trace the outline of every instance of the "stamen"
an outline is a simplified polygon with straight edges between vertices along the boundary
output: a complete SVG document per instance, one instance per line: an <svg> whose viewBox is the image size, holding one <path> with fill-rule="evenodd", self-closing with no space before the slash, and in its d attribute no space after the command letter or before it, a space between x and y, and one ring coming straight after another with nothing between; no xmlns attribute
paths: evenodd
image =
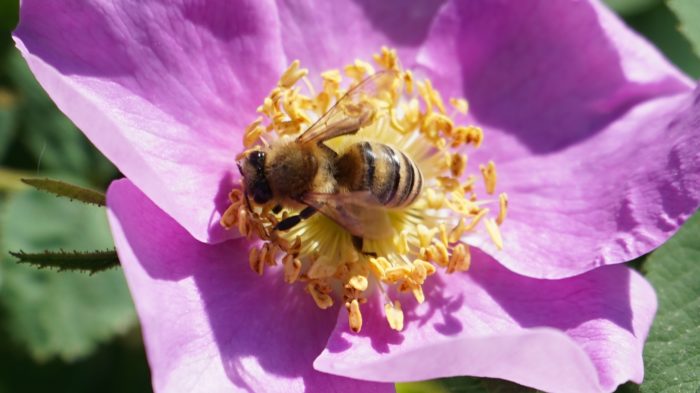
<svg viewBox="0 0 700 393"><path fill-rule="evenodd" d="M358 333L361 329L363 322L359 307L359 303L357 299L354 299L350 302L345 304L349 314L349 323L350 327L353 332Z"/></svg>
<svg viewBox="0 0 700 393"><path fill-rule="evenodd" d="M285 88L290 88L295 84L302 78L308 74L308 69L300 69L300 61L295 59L292 63L285 71L282 75L279 82L279 86Z"/></svg>
<svg viewBox="0 0 700 393"><path fill-rule="evenodd" d="M493 242L499 250L503 249L503 242L500 231L499 227L493 219L489 218L485 220L485 224L487 231L491 238Z"/></svg>
<svg viewBox="0 0 700 393"><path fill-rule="evenodd" d="M385 314L390 327L394 330L399 331L403 330L404 320L404 315L399 300L394 300L393 304L389 303L385 304Z"/></svg>
<svg viewBox="0 0 700 393"><path fill-rule="evenodd" d="M508 202L507 195L506 193L501 193L499 196L499 213L497 217L496 222L500 226L504 221L506 217L507 213Z"/></svg>
<svg viewBox="0 0 700 393"><path fill-rule="evenodd" d="M456 111L463 115L466 115L468 111L468 104L466 100L464 99L450 98L450 104L454 107Z"/></svg>
<svg viewBox="0 0 700 393"><path fill-rule="evenodd" d="M489 161L487 166L480 165L480 169L485 183L486 190L489 195L493 194L495 190L497 177L495 165L493 161Z"/></svg>
<svg viewBox="0 0 700 393"><path fill-rule="evenodd" d="M508 199L505 193L499 193L497 216L492 218L492 201L479 199L475 186L476 175L468 173L466 148L478 148L484 140L483 129L472 125L457 123L455 113L466 115L469 108L467 101L461 98L449 98L452 114L447 113L442 96L427 79L417 80L411 70L403 70L395 50L384 47L373 57L374 65L359 59L341 68L321 72L321 87L316 89L299 61L292 62L257 110L260 115L244 131L242 140L246 150L235 156L237 161L246 162L252 150L274 151L280 140L293 141L321 117L349 91L379 70L384 72L381 77L367 81L368 88L343 105L337 115L347 116L349 122L363 114L371 114L356 135L329 139L323 143L341 157L355 143L366 142L388 145L405 155L420 171L422 188L414 203L405 207L381 210L381 205L376 206L378 216L384 214L387 227L382 237L363 236L362 253L357 251L356 234L325 216L323 211L302 220L284 231L278 230L277 224L288 217L300 214L306 206L295 201L275 197L265 205L258 205L238 187L229 193L230 204L219 221L225 229L236 229L245 237L259 239L262 245L249 249L249 266L257 275L264 275L266 266L273 267L279 260L281 267L268 269L280 273L288 284L301 283L319 308L327 309L337 302L347 308L350 330L360 332L363 323L362 308L371 292L378 291L387 299L384 306L387 321L391 329L403 330L404 314L399 300L389 301L384 288L392 287L396 296L412 296L419 304L427 300L423 285L441 267L448 275L468 271L471 261L470 247L461 240L474 231L486 232L499 250L504 246L499 227L507 216ZM488 194L495 194L497 178L495 164L478 165ZM315 178L313 187L340 194L335 173ZM374 224L369 216L368 228ZM284 209L273 209L278 203Z"/></svg>

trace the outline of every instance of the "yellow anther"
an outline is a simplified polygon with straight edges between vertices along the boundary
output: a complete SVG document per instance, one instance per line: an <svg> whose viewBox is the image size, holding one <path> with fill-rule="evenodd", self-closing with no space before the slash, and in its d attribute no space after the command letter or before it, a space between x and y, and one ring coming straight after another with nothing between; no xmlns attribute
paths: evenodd
<svg viewBox="0 0 700 393"><path fill-rule="evenodd" d="M494 193L496 185L497 177L496 169L494 161L489 161L487 165L488 166L480 165L480 170L482 174L487 192L490 196Z"/></svg>
<svg viewBox="0 0 700 393"><path fill-rule="evenodd" d="M403 330L404 322L404 317L400 302L396 299L393 304L389 303L385 304L385 314L388 322L390 326L393 330L399 331Z"/></svg>
<svg viewBox="0 0 700 393"><path fill-rule="evenodd" d="M412 293L419 304L422 304L425 300L425 296L423 291L422 286L419 285L412 288Z"/></svg>
<svg viewBox="0 0 700 393"><path fill-rule="evenodd" d="M351 277L348 281L348 285L352 286L351 287L360 291L365 291L368 287L368 280L366 276L360 275L356 275Z"/></svg>
<svg viewBox="0 0 700 393"><path fill-rule="evenodd" d="M507 195L505 192L499 195L499 213L497 217L496 222L500 226L504 221L507 215L508 200Z"/></svg>
<svg viewBox="0 0 700 393"><path fill-rule="evenodd" d="M362 317L359 306L359 303L357 299L354 299L350 302L346 303L346 307L348 312L349 324L350 327L353 332L358 333L361 329L363 321L362 322Z"/></svg>
<svg viewBox="0 0 700 393"><path fill-rule="evenodd" d="M412 267L406 265L397 266L391 267L385 270L385 280L389 282L396 282L405 278L411 273Z"/></svg>
<svg viewBox="0 0 700 393"><path fill-rule="evenodd" d="M464 244L461 243L453 248L449 261L447 268L447 273L453 273L459 271L467 271L470 266L470 255L468 247Z"/></svg>
<svg viewBox="0 0 700 393"><path fill-rule="evenodd" d="M478 148L481 144L483 140L483 132L481 128L473 126L457 126L452 131L452 140L451 147L456 148L463 144L472 144L473 146Z"/></svg>
<svg viewBox="0 0 700 393"><path fill-rule="evenodd" d="M284 278L285 282L291 284L298 280L301 270L302 265L301 261L297 258L290 254L288 254L283 258L284 272Z"/></svg>
<svg viewBox="0 0 700 393"><path fill-rule="evenodd" d="M438 231L438 229L434 228L427 228L424 224L419 224L416 229L420 247L427 247L431 242L433 238Z"/></svg>
<svg viewBox="0 0 700 393"><path fill-rule="evenodd" d="M458 223L455 227L454 226L450 232L449 237L449 241L452 243L459 241L464 233L466 229L464 217L460 217Z"/></svg>
<svg viewBox="0 0 700 393"><path fill-rule="evenodd" d="M252 271L258 274L258 275L262 275L264 271L264 264L259 257L261 251L257 248L251 248L249 255L249 265Z"/></svg>
<svg viewBox="0 0 700 393"><path fill-rule="evenodd" d="M345 74L349 77L353 79L358 82L364 79L368 75L374 74L374 69L371 64L368 63L361 60L357 59L354 64L349 65L344 68Z"/></svg>
<svg viewBox="0 0 700 393"><path fill-rule="evenodd" d="M447 116L441 113L431 112L425 117L421 130L431 139L436 139L442 135L451 135L454 124L451 119Z"/></svg>
<svg viewBox="0 0 700 393"><path fill-rule="evenodd" d="M274 243L266 242L263 246L260 252L259 258L261 262L266 265L273 266L276 264L276 254L279 248L278 243Z"/></svg>
<svg viewBox="0 0 700 393"><path fill-rule="evenodd" d="M257 108L257 112L261 113L271 118L275 116L277 113L277 109L272 99L268 97L267 96L264 100L262 105Z"/></svg>
<svg viewBox="0 0 700 393"><path fill-rule="evenodd" d="M460 184L458 180L452 177L444 176L438 176L437 179L444 190L448 191L452 191L457 189L460 188Z"/></svg>
<svg viewBox="0 0 700 393"><path fill-rule="evenodd" d="M434 209L438 209L442 208L445 200L443 193L437 192L431 188L426 189L426 197L429 208Z"/></svg>
<svg viewBox="0 0 700 393"><path fill-rule="evenodd" d="M373 274L378 278L382 280L386 278L386 271L391 265L386 258L382 257L375 258L371 257L369 260L370 266L369 266Z"/></svg>
<svg viewBox="0 0 700 393"><path fill-rule="evenodd" d="M311 267L307 273L308 277L312 279L327 278L333 276L338 269L338 265L333 262L330 257L326 256L322 256L317 259L313 263Z"/></svg>
<svg viewBox="0 0 700 393"><path fill-rule="evenodd" d="M339 70L335 69L324 72L320 74L324 82L324 84L327 83L331 83L337 86L338 85L342 82L342 75Z"/></svg>
<svg viewBox="0 0 700 393"><path fill-rule="evenodd" d="M496 247L500 250L504 249L503 248L503 242L499 227L493 219L487 218L484 223L487 231Z"/></svg>
<svg viewBox="0 0 700 393"><path fill-rule="evenodd" d="M435 257L435 262L443 266L447 265L447 264L449 260L449 254L447 248L447 247L444 243L436 242L435 241L434 246L437 251L437 255Z"/></svg>
<svg viewBox="0 0 700 393"><path fill-rule="evenodd" d="M412 95L414 91L414 78L412 73L409 69L402 74L403 78L404 86L405 90L408 95Z"/></svg>
<svg viewBox="0 0 700 393"><path fill-rule="evenodd" d="M449 243L447 231L446 226L443 222L439 226L439 238L442 243L446 245Z"/></svg>
<svg viewBox="0 0 700 393"><path fill-rule="evenodd" d="M450 157L450 171L452 175L457 178L461 177L467 165L467 158L466 154L453 153Z"/></svg>
<svg viewBox="0 0 700 393"><path fill-rule="evenodd" d="M223 214L220 220L221 226L227 230L232 228L237 225L238 214L238 210L240 206L239 204L231 204L226 210Z"/></svg>
<svg viewBox="0 0 700 393"><path fill-rule="evenodd" d="M456 111L464 115L466 115L468 111L468 102L464 99L450 98L450 104L454 107Z"/></svg>
<svg viewBox="0 0 700 393"><path fill-rule="evenodd" d="M288 68L284 72L281 77L279 82L279 86L287 88L291 87L295 84L302 78L308 74L308 70L300 67L300 60L294 60Z"/></svg>
<svg viewBox="0 0 700 393"><path fill-rule="evenodd" d="M386 47L382 47L380 53L373 55L374 62L384 69L391 70L398 69L398 60L396 52L394 49L390 49Z"/></svg>
<svg viewBox="0 0 700 393"><path fill-rule="evenodd" d="M236 220L237 221L239 233L247 238L251 235L251 231L252 227L248 219L249 214L248 210L240 206L238 210L238 216Z"/></svg>
<svg viewBox="0 0 700 393"><path fill-rule="evenodd" d="M312 297L318 307L322 309L327 309L333 305L333 298L328 294L332 291L328 286L320 282L316 281L312 281L307 284L306 289Z"/></svg>

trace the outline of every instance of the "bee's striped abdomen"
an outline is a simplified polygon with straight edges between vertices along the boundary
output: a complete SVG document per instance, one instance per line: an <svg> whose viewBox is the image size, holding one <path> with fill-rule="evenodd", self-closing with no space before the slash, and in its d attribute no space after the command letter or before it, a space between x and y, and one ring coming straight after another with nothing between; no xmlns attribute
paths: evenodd
<svg viewBox="0 0 700 393"><path fill-rule="evenodd" d="M368 142L362 142L352 145L339 159L339 166L341 178L346 179L343 183L352 191L370 191L382 206L391 207L400 207L407 206L414 202L420 193L422 186L422 174L413 161L404 153L385 144Z"/></svg>

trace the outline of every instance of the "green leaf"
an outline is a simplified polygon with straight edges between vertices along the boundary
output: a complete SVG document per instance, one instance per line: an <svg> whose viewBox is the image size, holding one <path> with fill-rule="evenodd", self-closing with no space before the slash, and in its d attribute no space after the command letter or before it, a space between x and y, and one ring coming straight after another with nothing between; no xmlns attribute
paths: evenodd
<svg viewBox="0 0 700 393"><path fill-rule="evenodd" d="M678 18L680 22L679 30L682 32L691 44L695 51L696 55L700 56L700 3L696 0L668 0L668 5Z"/></svg>
<svg viewBox="0 0 700 393"><path fill-rule="evenodd" d="M60 112L38 83L30 71L26 63L17 50L13 48L4 59L4 69L18 98L17 124L18 130L17 146L23 154L12 156L14 163L34 172L46 171L52 173L69 174L100 188L105 187L118 173L112 164L104 158L66 116Z"/></svg>
<svg viewBox="0 0 700 393"><path fill-rule="evenodd" d="M11 340L27 348L34 358L44 361L56 356L66 360L73 360L90 354L100 343L128 330L136 324L135 312L121 270L114 270L91 276L71 272L59 273L47 270L39 270L15 263L6 250L22 250L33 252L45 250L109 248L113 247L104 209L72 203L38 192L30 190L11 195L3 206L0 224L3 243L3 284L0 288L0 305L4 310L5 328Z"/></svg>
<svg viewBox="0 0 700 393"><path fill-rule="evenodd" d="M119 266L119 260L116 251L113 250L85 252L87 251L73 251L69 252L61 250L57 252L47 251L39 253L27 253L21 250L18 252L9 252L12 256L18 259L18 263L25 263L40 269L48 268L55 269L60 272L65 271L77 271L92 274L110 269Z"/></svg>
<svg viewBox="0 0 700 393"><path fill-rule="evenodd" d="M661 0L605 0L605 3L618 13L624 16L627 16L640 13L645 11L657 4L661 2Z"/></svg>
<svg viewBox="0 0 700 393"><path fill-rule="evenodd" d="M39 190L48 192L53 194L82 202L99 206L106 206L106 198L104 193L81 187L72 184L57 180L49 179L43 179L23 178L22 182L34 187Z"/></svg>
<svg viewBox="0 0 700 393"><path fill-rule="evenodd" d="M659 308L645 348L645 361L646 367L645 380L641 387L641 392L696 392L700 386L700 214L696 214L683 226L681 230L662 247L649 256L644 265L648 279L656 289L659 302Z"/></svg>
<svg viewBox="0 0 700 393"><path fill-rule="evenodd" d="M693 51L689 43L677 28L679 22L674 14L665 3L661 2L652 8L642 13L626 17L625 21L633 28L639 32L647 38L662 51L664 55L676 65L693 78L700 77L700 61Z"/></svg>
<svg viewBox="0 0 700 393"><path fill-rule="evenodd" d="M469 377L457 377L453 378L446 378L422 382L410 383L401 383L396 385L397 393L533 393L538 392L536 389L528 388L512 382L498 379Z"/></svg>
<svg viewBox="0 0 700 393"><path fill-rule="evenodd" d="M15 133L16 117L16 99L12 93L4 89L0 88L0 159L3 158Z"/></svg>

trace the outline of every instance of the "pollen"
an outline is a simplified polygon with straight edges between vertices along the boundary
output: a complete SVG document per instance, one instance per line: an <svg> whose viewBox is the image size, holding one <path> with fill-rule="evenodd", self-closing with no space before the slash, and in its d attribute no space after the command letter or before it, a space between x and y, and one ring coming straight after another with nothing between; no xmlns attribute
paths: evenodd
<svg viewBox="0 0 700 393"><path fill-rule="evenodd" d="M313 76L296 60L283 72L277 84L257 109L258 115L244 131L242 141L246 151L239 153L235 159L240 160L253 150L267 148L279 140L294 140L333 109L347 94L380 74L382 82L364 92L357 102L342 104L342 113L349 117L367 114L368 121L356 132L323 141L324 145L338 155L362 141L386 145L402 153L414 163L422 176L420 191L412 204L396 208L355 206L372 212L362 216L362 227L352 229L323 211L309 215L301 213L308 207L299 201L275 200L261 204L255 203L243 186L234 188L229 195L230 204L219 221L224 228L237 231L257 244L249 252L248 266L258 275L279 274L281 280L306 292L319 309L344 308L352 332L360 332L363 324L363 308L368 299L381 298L388 328L401 331L406 323L402 304L430 302L431 291L424 291L423 285L436 274L464 274L471 266L471 250L465 240L469 235L477 234L491 240L499 250L504 246L501 230L507 216L508 196L502 192L495 198L497 187L496 165L493 161L473 163L469 153L484 144L484 132L480 127L462 122L469 109L468 101L460 97L444 98L431 81L403 68L395 50L384 48L369 61L359 59L349 64ZM314 190L332 189L339 197L346 191L325 186L331 179L317 176L314 180ZM281 230L276 226L290 216L295 222ZM338 215L352 211L353 198L347 198L348 210ZM387 169L378 165L377 174Z"/></svg>

